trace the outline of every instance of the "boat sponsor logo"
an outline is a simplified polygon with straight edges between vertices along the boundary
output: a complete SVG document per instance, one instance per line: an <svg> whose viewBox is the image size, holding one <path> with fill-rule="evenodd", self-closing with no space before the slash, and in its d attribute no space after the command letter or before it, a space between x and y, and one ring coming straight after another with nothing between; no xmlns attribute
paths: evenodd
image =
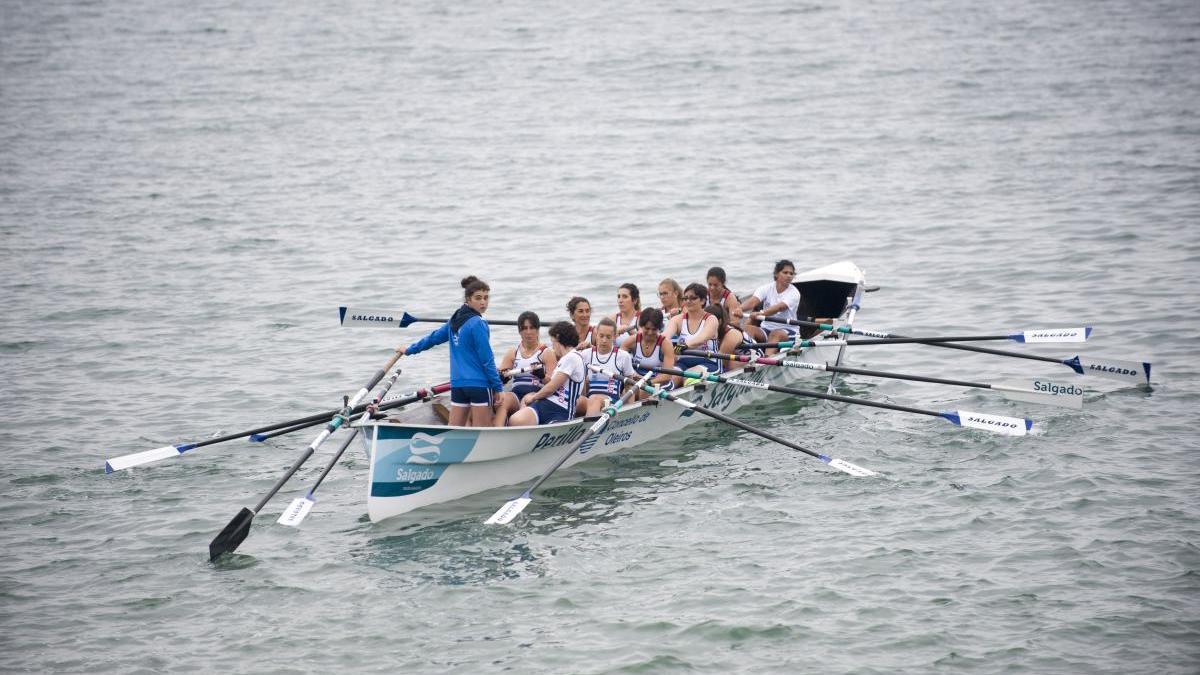
<svg viewBox="0 0 1200 675"><path fill-rule="evenodd" d="M1072 384L1066 386L1051 382L1043 382L1036 380L1032 383L1036 390L1054 395L1077 396L1081 396L1085 393L1082 389Z"/></svg>
<svg viewBox="0 0 1200 675"><path fill-rule="evenodd" d="M396 321L395 317L384 315L378 315L360 314L351 316L351 321L372 322L391 323Z"/></svg>
<svg viewBox="0 0 1200 675"><path fill-rule="evenodd" d="M1083 328L1062 328L1060 329L1045 329L1025 331L1022 335L1023 340L1028 343L1049 342L1084 342L1087 338L1087 331Z"/></svg>
<svg viewBox="0 0 1200 675"><path fill-rule="evenodd" d="M1140 374L1136 371L1128 368L1106 364L1094 363L1088 363L1086 369L1109 374L1113 374L1125 376L1136 377Z"/></svg>
<svg viewBox="0 0 1200 675"><path fill-rule="evenodd" d="M1020 425L1006 419L1000 418L987 418L977 415L967 415L966 421L971 423L1000 428L1017 429L1024 426Z"/></svg>
<svg viewBox="0 0 1200 675"><path fill-rule="evenodd" d="M789 367L813 370L824 370L824 364L810 363L801 361L789 360L782 360L780 363L785 366Z"/></svg>
<svg viewBox="0 0 1200 675"><path fill-rule="evenodd" d="M395 480L401 482L413 482L433 480L437 477L435 471L429 468L421 469L414 469L403 467L396 469Z"/></svg>
<svg viewBox="0 0 1200 675"><path fill-rule="evenodd" d="M632 437L633 433L632 431L625 431L623 432L610 433L606 438L604 442L605 446L626 442Z"/></svg>
<svg viewBox="0 0 1200 675"><path fill-rule="evenodd" d="M543 433L536 442L531 451L535 451L544 448L557 447L575 442L585 433L584 427L580 426L560 434Z"/></svg>
<svg viewBox="0 0 1200 675"><path fill-rule="evenodd" d="M727 410L742 391L737 387L719 387L711 391L710 397L702 406L719 411ZM766 389L767 385L758 381L761 374L768 371L759 371L752 377L757 379L743 379L729 380L729 382L756 388Z"/></svg>

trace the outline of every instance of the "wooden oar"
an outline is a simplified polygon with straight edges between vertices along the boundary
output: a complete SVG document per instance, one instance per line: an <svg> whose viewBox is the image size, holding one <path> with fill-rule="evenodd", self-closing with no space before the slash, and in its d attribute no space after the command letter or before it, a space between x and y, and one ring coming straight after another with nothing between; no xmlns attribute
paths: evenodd
<svg viewBox="0 0 1200 675"><path fill-rule="evenodd" d="M342 410L333 416L323 430L253 509L243 508L209 544L210 561L214 561L223 554L234 551L246 539L253 518L316 451L331 434L349 420L352 410L383 378L402 355L398 350L393 355L384 367L375 374L366 386L359 390L351 400L347 400Z"/></svg>
<svg viewBox="0 0 1200 675"><path fill-rule="evenodd" d="M532 500L532 493L539 487L559 468L591 437L602 432L608 422L637 391L637 386L631 388L621 398L605 407L600 417L561 457L528 488L518 497L505 503L502 507L486 520L484 524L509 524ZM636 381L639 385L647 380L651 375L647 372L641 379Z"/></svg>
<svg viewBox="0 0 1200 675"><path fill-rule="evenodd" d="M1018 418L959 410L944 412L872 401L868 400L805 390L762 382L725 377L720 375L667 368L653 367L651 371L692 379L766 390L800 396L823 399L942 418L958 426L983 430L1014 436L1024 436L1032 427L1032 420L1025 418Z"/></svg>
<svg viewBox="0 0 1200 675"><path fill-rule="evenodd" d="M685 414L697 412L757 435L787 447L807 454L847 474L859 477L877 475L872 471L846 461L815 452L792 442L705 407L678 397L660 388L640 384L638 388L649 393L653 397L668 400L678 404L686 409ZM626 377L627 383L633 379ZM664 373L672 369L664 369Z"/></svg>
<svg viewBox="0 0 1200 675"><path fill-rule="evenodd" d="M684 355L700 356L705 358L753 364L774 365L811 370L870 376L993 390L1010 399L1076 409L1081 409L1084 391L1081 387L1054 382L1035 380L1032 387L1024 387L1002 384L991 384L907 374L863 369L819 363L813 363L782 358L735 355L709 351L687 350Z"/></svg>

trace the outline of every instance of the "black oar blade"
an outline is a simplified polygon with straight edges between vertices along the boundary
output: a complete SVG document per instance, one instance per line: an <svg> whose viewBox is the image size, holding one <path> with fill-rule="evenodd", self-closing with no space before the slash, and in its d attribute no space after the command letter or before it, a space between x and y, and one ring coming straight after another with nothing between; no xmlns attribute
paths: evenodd
<svg viewBox="0 0 1200 675"><path fill-rule="evenodd" d="M246 538L255 513L248 508L243 508L212 541L209 546L210 562L214 561L224 553L233 552Z"/></svg>

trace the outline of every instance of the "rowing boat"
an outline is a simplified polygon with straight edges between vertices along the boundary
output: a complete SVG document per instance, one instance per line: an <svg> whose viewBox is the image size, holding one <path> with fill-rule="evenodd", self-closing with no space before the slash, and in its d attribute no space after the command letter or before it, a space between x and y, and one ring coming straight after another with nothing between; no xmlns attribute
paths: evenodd
<svg viewBox="0 0 1200 675"><path fill-rule="evenodd" d="M591 422L580 418L565 422L532 427L484 428L446 426L435 413L435 405L448 403L448 395L444 394L382 419L364 421L361 425L369 443L370 463L367 502L369 518L375 523L417 509L462 498L497 487L520 484L543 474L570 445L583 437ZM684 428L701 418L675 403L650 399L621 408L600 434L589 437L563 466L644 444ZM846 318L865 288L865 274L852 262L844 261L797 274L793 281L803 296L802 315ZM673 392L681 398L726 414L776 393L752 387L710 386L699 383ZM805 375L802 369L765 365L742 370L738 380L787 386ZM824 364L828 349L811 345L795 355L794 359ZM826 331L810 337L814 340L837 336Z"/></svg>

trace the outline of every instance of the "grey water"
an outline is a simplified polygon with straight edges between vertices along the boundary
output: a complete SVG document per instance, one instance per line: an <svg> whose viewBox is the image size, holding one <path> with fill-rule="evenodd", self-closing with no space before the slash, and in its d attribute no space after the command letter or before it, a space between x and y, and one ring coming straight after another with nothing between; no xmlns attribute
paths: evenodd
<svg viewBox="0 0 1200 675"><path fill-rule="evenodd" d="M1196 365L1200 260L1200 5L1187 1L942 1L555 3L536 0L287 3L8 0L0 5L0 584L0 670L20 672L753 672L1193 673L1200 670L1200 373ZM618 284L631 280L649 297L662 277L699 282L708 266L723 265L740 294L766 282L779 257L806 269L852 259L881 290L866 297L858 326L915 335L983 334L1086 324L1096 329L1088 345L1009 346L1056 359L1085 354L1153 362L1151 390L1129 388L1048 363L916 346L860 347L847 353L852 366L988 382L1043 376L1086 386L1082 412L1007 401L986 391L854 376L841 381L842 394L940 410L961 408L1034 418L1035 435L999 437L897 412L784 398L737 413L746 422L882 474L856 479L754 435L710 424L557 474L511 527L481 523L522 485L493 490L408 520L370 524L365 517L365 455L354 445L320 489L317 506L299 530L273 522L328 461L336 436L261 513L238 553L210 564L206 544L243 506L253 506L312 439L309 430L258 444L232 440L149 466L105 476L105 458L309 415L338 405L421 329L341 329L335 310L349 304L437 316L458 306L460 277L474 273L491 283L493 318L532 309L551 321L575 293L611 313ZM399 392L445 378L444 350L403 360ZM493 346L508 349L516 332L497 327Z"/></svg>

